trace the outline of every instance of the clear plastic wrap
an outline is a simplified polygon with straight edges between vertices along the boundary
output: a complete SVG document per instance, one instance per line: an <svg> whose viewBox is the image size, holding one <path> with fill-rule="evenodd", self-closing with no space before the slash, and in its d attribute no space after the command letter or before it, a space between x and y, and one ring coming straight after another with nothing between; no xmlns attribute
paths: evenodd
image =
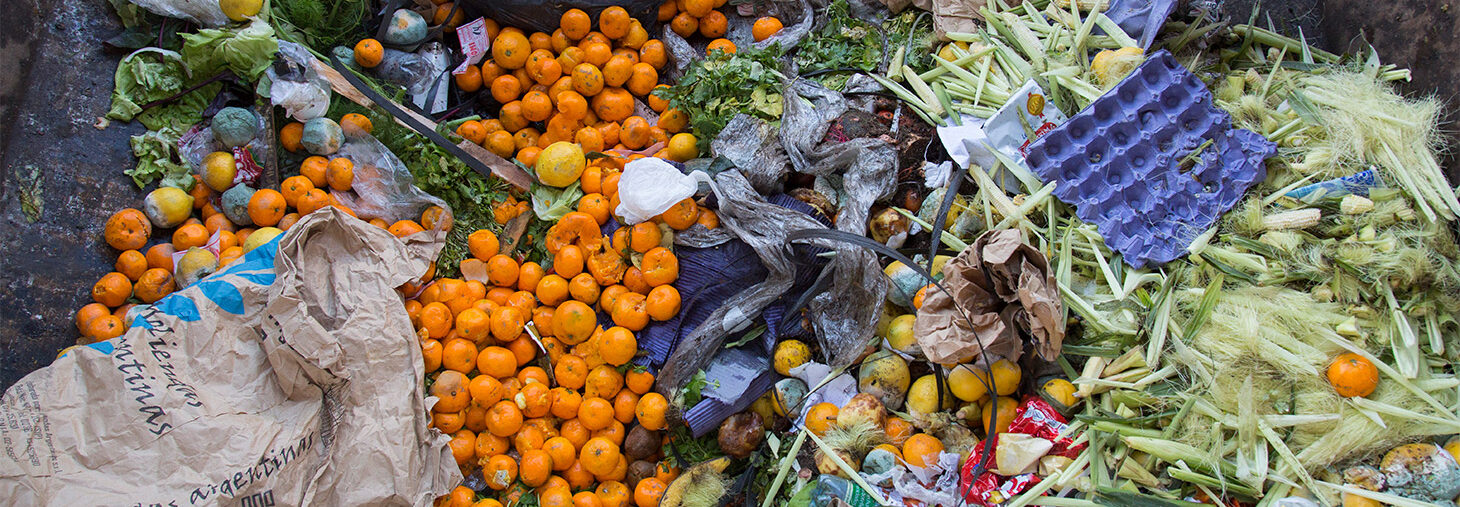
<svg viewBox="0 0 1460 507"><path fill-rule="evenodd" d="M700 351L712 349L722 337L748 324L772 301L791 288L795 271L786 237L794 231L825 228L818 221L767 203L760 194L772 192L790 170L817 176L818 186L827 188L840 204L834 222L837 229L862 236L872 203L891 194L895 181L896 151L880 139L860 138L843 143L822 143L831 122L848 110L842 95L810 81L798 81L786 87L786 109L778 132L749 119L737 118L713 141L714 150L733 161L739 169L718 174L715 189L722 226L754 249L769 272L765 281L751 288L720 309L680 344L661 375L666 389L678 387L708 360ZM812 328L834 367L851 363L871 339L888 285L875 254L862 247L826 240L814 240L810 245L835 251L836 255L824 269L829 270L830 286L809 299L806 307Z"/></svg>
<svg viewBox="0 0 1460 507"><path fill-rule="evenodd" d="M348 158L354 164L354 179L351 192L338 192L334 194L342 204L352 209L361 219L379 218L389 222L405 219L419 219L423 211L432 206L441 206L449 215L453 212L444 201L423 191L413 184L413 176L404 163L382 144L370 135L361 133L356 135L347 135L346 141L335 156ZM445 235L445 224L450 224L452 220L438 220L436 234Z"/></svg>
<svg viewBox="0 0 1460 507"><path fill-rule="evenodd" d="M195 0L129 0L133 3L157 15L186 20L208 27L218 27L231 23L230 19L226 16L218 2Z"/></svg>
<svg viewBox="0 0 1460 507"><path fill-rule="evenodd" d="M329 106L330 94L330 83L317 73L313 65L315 58L302 46L286 41L279 41L279 59L265 71L270 84L269 94L272 104L284 108L288 116L302 122L324 115Z"/></svg>

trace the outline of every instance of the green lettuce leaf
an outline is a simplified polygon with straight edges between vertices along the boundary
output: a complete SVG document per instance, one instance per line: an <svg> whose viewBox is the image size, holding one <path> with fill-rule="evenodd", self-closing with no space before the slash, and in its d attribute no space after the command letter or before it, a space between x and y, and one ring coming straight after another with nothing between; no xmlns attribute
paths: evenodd
<svg viewBox="0 0 1460 507"><path fill-rule="evenodd" d="M251 82L257 79L272 62L278 49L278 42L273 28L266 22L255 20L241 28L203 29L194 34L183 34L184 42L181 52L182 60L192 74L204 80L226 69L231 70L240 77Z"/></svg>
<svg viewBox="0 0 1460 507"><path fill-rule="evenodd" d="M136 115L136 119L150 130L173 129L181 133L201 121L203 112L212 100L219 92L224 84L220 82L215 82L199 88L165 105L154 107Z"/></svg>
<svg viewBox="0 0 1460 507"><path fill-rule="evenodd" d="M106 116L111 119L129 121L142 111L142 105L171 96L184 88L188 77L187 70L179 53L159 48L143 48L128 55L119 63L114 77L115 85L112 95L112 106Z"/></svg>
<svg viewBox="0 0 1460 507"><path fill-rule="evenodd" d="M188 168L179 155L177 147L181 131L170 128L160 130L149 131L144 134L132 137L130 141L133 152L137 159L137 166L124 171L140 189L153 182L161 180L160 185L177 187L188 191L195 182Z"/></svg>
<svg viewBox="0 0 1460 507"><path fill-rule="evenodd" d="M578 201L584 194L581 190L579 182L574 182L569 186L561 189L539 184L534 181L531 192L532 209L538 219L546 221L555 221L573 210Z"/></svg>

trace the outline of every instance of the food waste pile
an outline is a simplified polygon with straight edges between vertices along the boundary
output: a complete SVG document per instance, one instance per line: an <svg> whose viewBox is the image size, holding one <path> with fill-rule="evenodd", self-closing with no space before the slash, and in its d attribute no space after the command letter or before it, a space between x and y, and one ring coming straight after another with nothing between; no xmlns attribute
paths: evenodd
<svg viewBox="0 0 1460 507"><path fill-rule="evenodd" d="M416 332L408 349L424 374L397 372L423 396L417 431L459 476L408 502L455 506L721 506L1454 505L1460 494L1460 280L1456 189L1440 170L1442 103L1397 92L1410 73L1371 50L1338 56L1245 19L1225 19L1172 2L1038 0L977 2L642 0L539 2L321 0L111 0L125 31L106 37L119 56L108 122L138 122L148 130L130 140L136 163L123 171L144 197L107 219L102 238L117 258L74 313L78 341L58 355L107 354L155 329L155 312L176 313L185 290L207 292L264 252L309 244L313 214L345 214L433 261L375 307Z"/></svg>

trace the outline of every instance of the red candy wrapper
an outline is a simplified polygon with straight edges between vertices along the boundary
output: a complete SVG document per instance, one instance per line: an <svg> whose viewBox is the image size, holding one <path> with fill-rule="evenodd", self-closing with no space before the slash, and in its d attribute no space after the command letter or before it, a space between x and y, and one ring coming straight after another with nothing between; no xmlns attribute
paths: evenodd
<svg viewBox="0 0 1460 507"><path fill-rule="evenodd" d="M996 507L1006 502L1027 490L1041 479L1032 474L1025 474L1008 478L1004 478L991 472L985 472L970 484L964 491L965 500L971 505L982 507ZM976 460L969 460L962 471L966 474L972 471L968 463L976 463Z"/></svg>
<svg viewBox="0 0 1460 507"><path fill-rule="evenodd" d="M1085 447L1085 444L1073 445L1074 439L1071 435L1059 436L1068 426L1067 421L1049 404L1039 397L1030 395L1025 397L1009 427L1008 433L1021 433L1049 440L1054 444L1049 454L1075 459Z"/></svg>
<svg viewBox="0 0 1460 507"><path fill-rule="evenodd" d="M976 470L985 445L997 446L997 435L983 441L975 446L960 470L960 482L966 502L981 507L996 507L1026 490L1039 480L1033 473L1006 478L986 470ZM1067 420L1049 404L1037 396L1026 396L1017 410L1007 432L1039 437L1053 442L1053 447L1048 455L1056 455L1075 459L1084 449L1086 444L1074 445L1073 437L1059 435L1068 428ZM988 465L992 466L992 456ZM975 478L975 472L980 472Z"/></svg>

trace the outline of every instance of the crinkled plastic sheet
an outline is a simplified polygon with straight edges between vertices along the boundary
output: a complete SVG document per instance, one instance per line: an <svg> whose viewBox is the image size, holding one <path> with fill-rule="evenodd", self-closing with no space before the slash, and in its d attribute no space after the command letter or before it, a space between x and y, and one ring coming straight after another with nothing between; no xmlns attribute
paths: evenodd
<svg viewBox="0 0 1460 507"><path fill-rule="evenodd" d="M347 134L346 141L335 156L350 159L355 165L352 192L340 192L334 194L341 203L355 211L361 219L378 218L390 222L406 219L418 219L423 211L433 205L443 207L449 216L453 212L444 201L421 190L413 184L413 176L401 160L375 138L367 134L360 133L355 135ZM446 219L438 222L434 233L444 239Z"/></svg>
<svg viewBox="0 0 1460 507"><path fill-rule="evenodd" d="M133 3L155 14L166 17L182 19L208 27L219 27L231 23L229 19L223 12L219 3L199 0L129 0Z"/></svg>
<svg viewBox="0 0 1460 507"><path fill-rule="evenodd" d="M791 231L823 228L822 224L809 216L769 202L756 191L739 171L731 170L719 173L712 188L718 201L721 228L726 228L753 250L768 273L764 280L744 290L709 315L693 332L678 343L658 376L661 381L656 384L661 393L670 394L684 384L694 373L707 365L714 355L706 352L717 350L727 336L746 330L771 303L792 288L797 267L791 258L787 237Z"/></svg>
<svg viewBox="0 0 1460 507"><path fill-rule="evenodd" d="M314 66L315 58L303 46L287 41L279 41L279 59L265 71L270 84L269 93L273 105L283 107L288 116L302 122L324 115L329 105L331 93L329 81L318 74Z"/></svg>
<svg viewBox="0 0 1460 507"><path fill-rule="evenodd" d="M838 230L864 235L870 207L874 201L890 195L895 185L897 152L883 140L871 138L859 138L843 143L819 143L825 136L831 122L848 110L842 95L811 81L796 81L786 91L786 108L782 122L781 139L794 170L832 182L841 197L835 223ZM864 248L843 244L836 244L837 255L827 268L833 272L831 289L815 296L808 305L816 332L834 366L852 363L872 335L888 285L875 255Z"/></svg>
<svg viewBox="0 0 1460 507"><path fill-rule="evenodd" d="M666 389L677 388L709 360L701 351L713 349L726 336L742 329L773 300L790 290L795 272L785 238L792 231L825 227L804 216L789 216L770 207L760 194L773 192L789 170L816 175L820 186L834 187L841 199L835 222L837 229L856 234L864 234L871 203L890 194L895 183L896 151L879 139L862 138L843 143L821 143L831 122L848 110L843 95L809 81L796 81L785 88L786 106L779 132L750 118L735 118L712 144L717 152L734 162L739 170L722 172L716 179L722 226L754 248L769 271L765 280L717 311L675 350L660 376ZM832 365L846 365L855 360L873 334L887 286L876 256L861 247L819 240L812 245L836 251L836 256L826 267L831 285L808 301L806 306L813 328Z"/></svg>
<svg viewBox="0 0 1460 507"><path fill-rule="evenodd" d="M429 59L417 53L400 51L393 49L385 48L380 65L368 71L381 80L404 87L412 95L424 93L434 77L442 73L445 69L439 67Z"/></svg>
<svg viewBox="0 0 1460 507"><path fill-rule="evenodd" d="M723 228L709 229L698 223L685 230L676 233L674 237L674 243L678 246L697 248L705 248L720 245L735 238L733 234Z"/></svg>
<svg viewBox="0 0 1460 507"><path fill-rule="evenodd" d="M665 80L677 83L679 79L686 73L691 62L702 57L700 53L683 38L673 31L668 24L664 24L660 38L664 45L669 58L662 77L666 78Z"/></svg>
<svg viewBox="0 0 1460 507"><path fill-rule="evenodd" d="M789 170L789 160L776 128L765 121L746 114L738 114L730 120L722 131L711 143L713 153L728 160L737 167L754 169L741 172L756 190L764 194L779 193L782 179Z"/></svg>
<svg viewBox="0 0 1460 507"><path fill-rule="evenodd" d="M778 44L783 51L788 51L793 48L811 32L814 23L813 6L809 0L790 0L774 2L773 8L778 14L783 23L795 20L793 24L783 26L782 30L776 34L762 41L753 43L754 48L763 49ZM797 13L796 17L792 18L792 13Z"/></svg>

